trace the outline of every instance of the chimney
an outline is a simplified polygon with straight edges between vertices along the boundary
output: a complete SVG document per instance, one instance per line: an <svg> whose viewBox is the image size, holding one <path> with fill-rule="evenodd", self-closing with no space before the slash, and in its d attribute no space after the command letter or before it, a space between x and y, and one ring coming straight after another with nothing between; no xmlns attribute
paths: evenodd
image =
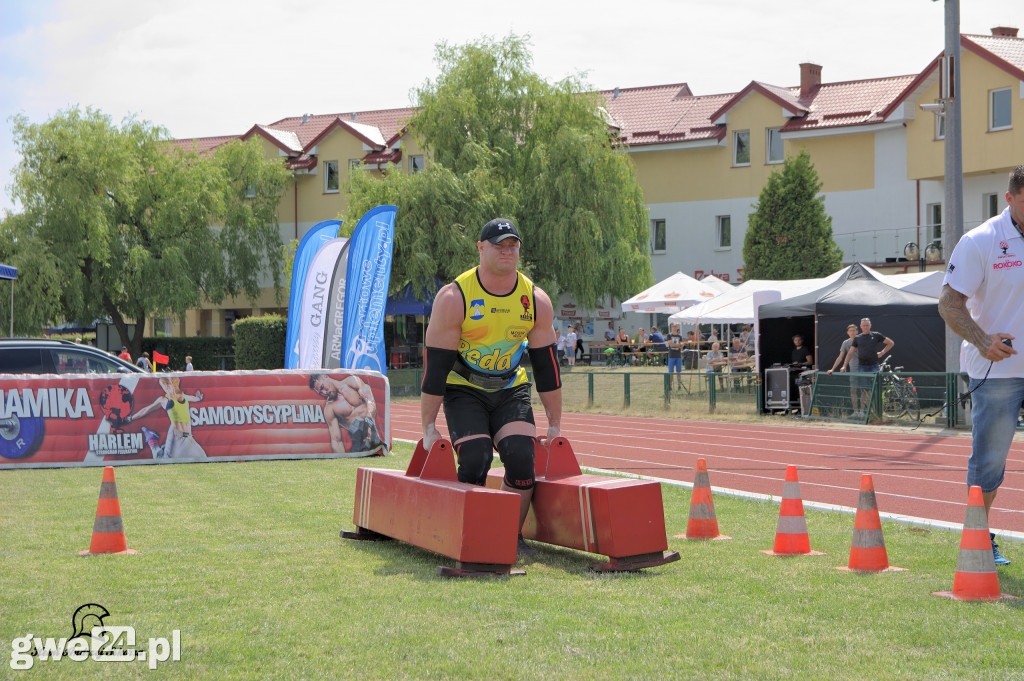
<svg viewBox="0 0 1024 681"><path fill-rule="evenodd" d="M613 99L617 99L620 95L621 93L619 87L616 86L613 91L612 97Z"/></svg>
<svg viewBox="0 0 1024 681"><path fill-rule="evenodd" d="M821 66L813 63L800 63L800 96L810 95L821 83Z"/></svg>
<svg viewBox="0 0 1024 681"><path fill-rule="evenodd" d="M1018 29L1014 27L999 26L991 28L991 34L995 37L1002 37L1015 38L1017 37Z"/></svg>
<svg viewBox="0 0 1024 681"><path fill-rule="evenodd" d="M301 119L301 123L304 124L308 122L310 120L311 114L305 113L304 112Z"/></svg>

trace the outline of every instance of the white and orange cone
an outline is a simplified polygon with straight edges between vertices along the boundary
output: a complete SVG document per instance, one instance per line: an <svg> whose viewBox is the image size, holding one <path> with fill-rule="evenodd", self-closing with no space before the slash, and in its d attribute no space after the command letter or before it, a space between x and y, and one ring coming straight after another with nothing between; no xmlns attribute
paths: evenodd
<svg viewBox="0 0 1024 681"><path fill-rule="evenodd" d="M971 486L969 490L968 504L966 510L953 589L951 592L933 592L933 595L966 601L1012 599L1019 597L1001 593L993 555L987 516L981 486Z"/></svg>
<svg viewBox="0 0 1024 681"><path fill-rule="evenodd" d="M889 565L872 478L871 474L863 474L859 496L848 566L838 566L836 569L862 572L902 571L906 569Z"/></svg>
<svg viewBox="0 0 1024 681"><path fill-rule="evenodd" d="M821 552L811 551L809 544L809 538L799 486L796 467L788 464L786 473L775 541L773 550L762 550L769 555L784 556L807 555L825 555Z"/></svg>

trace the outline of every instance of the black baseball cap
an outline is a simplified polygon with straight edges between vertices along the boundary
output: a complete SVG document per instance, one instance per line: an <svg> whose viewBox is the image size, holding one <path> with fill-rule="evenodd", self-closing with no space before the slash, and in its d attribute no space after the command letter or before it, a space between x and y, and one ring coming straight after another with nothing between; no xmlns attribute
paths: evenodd
<svg viewBox="0 0 1024 681"><path fill-rule="evenodd" d="M497 218L490 221L483 226L481 233L480 241L488 241L495 245L508 237L513 237L522 242L521 236L515 224L511 219L503 218Z"/></svg>

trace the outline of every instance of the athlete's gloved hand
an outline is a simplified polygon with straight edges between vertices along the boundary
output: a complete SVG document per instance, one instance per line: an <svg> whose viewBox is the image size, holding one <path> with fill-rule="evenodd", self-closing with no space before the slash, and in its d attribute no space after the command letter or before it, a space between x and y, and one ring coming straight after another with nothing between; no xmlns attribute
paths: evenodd
<svg viewBox="0 0 1024 681"><path fill-rule="evenodd" d="M435 442L441 439L441 435L437 430L434 423L428 425L424 432L423 439L423 447L429 452Z"/></svg>

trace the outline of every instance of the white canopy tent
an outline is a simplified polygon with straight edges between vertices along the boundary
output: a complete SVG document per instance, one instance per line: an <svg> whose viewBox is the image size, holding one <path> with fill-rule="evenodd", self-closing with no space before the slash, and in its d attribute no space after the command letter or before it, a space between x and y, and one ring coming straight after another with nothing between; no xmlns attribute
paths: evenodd
<svg viewBox="0 0 1024 681"><path fill-rule="evenodd" d="M731 286L717 278L712 282L699 281L681 272L677 273L623 302L620 309L624 312L671 314L717 297L722 293L721 286Z"/></svg>
<svg viewBox="0 0 1024 681"><path fill-rule="evenodd" d="M712 324L753 323L756 318L753 296L756 291L778 290L783 300L819 289L837 280L847 271L848 267L826 277L815 279L793 280L752 280L744 282L731 291L704 303L690 307L670 317L669 322L684 325L692 325L699 322ZM910 273L895 275L884 275L869 268L865 268L880 280L893 287L915 293L937 297L942 282L943 272Z"/></svg>
<svg viewBox="0 0 1024 681"><path fill-rule="evenodd" d="M938 298L942 287L945 271L941 270L924 272L916 272L888 275L883 275L876 271L866 268L874 274L882 281L888 285L905 291Z"/></svg>
<svg viewBox="0 0 1024 681"><path fill-rule="evenodd" d="M752 280L742 283L732 291L704 303L689 308L670 317L669 322L685 325L692 325L697 323L723 324L738 323L753 323L755 317L754 294L759 291L777 290L783 299L806 293L821 287L837 279L841 273L837 273L827 278L799 280Z"/></svg>

